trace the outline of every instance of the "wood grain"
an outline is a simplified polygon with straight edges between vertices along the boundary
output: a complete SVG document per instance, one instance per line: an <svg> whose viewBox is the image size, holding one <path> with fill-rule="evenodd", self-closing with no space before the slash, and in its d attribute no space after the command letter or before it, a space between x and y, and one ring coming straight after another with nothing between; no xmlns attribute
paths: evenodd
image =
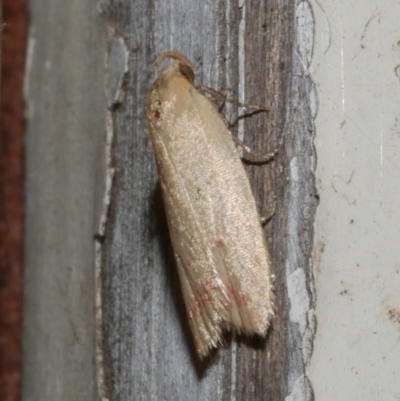
<svg viewBox="0 0 400 401"><path fill-rule="evenodd" d="M114 155L115 177L110 211L103 249L103 305L107 380L110 400L283 400L291 394L299 380L304 382L304 399L311 399L312 393L305 375L304 340L297 323L290 318L288 279L297 268L303 269L309 302L308 309L313 307L313 276L310 264L313 235L313 223L317 199L314 180L313 124L310 111L309 100L312 82L297 57L296 1L265 1L249 0L244 3L225 0L210 2L186 1L162 2L101 0L99 4L105 23L124 39L129 55L129 69L124 83L125 99L113 112L115 134ZM226 335L227 345L202 363L196 356L187 321L164 215L154 159L145 118L145 99L155 75L148 65L162 52L171 49L179 50L192 60L197 70L197 81L218 90L230 89L230 97L252 104L268 105L271 112L244 120L245 142L256 152L265 153L276 148L280 151L274 161L266 165L246 165L261 214L268 215L274 209L274 215L265 228L272 257L277 299L276 314L267 340ZM229 120L234 118L236 110L227 105L226 110ZM292 179L291 165L296 162L296 180ZM242 130L240 125L234 128L235 133Z"/></svg>

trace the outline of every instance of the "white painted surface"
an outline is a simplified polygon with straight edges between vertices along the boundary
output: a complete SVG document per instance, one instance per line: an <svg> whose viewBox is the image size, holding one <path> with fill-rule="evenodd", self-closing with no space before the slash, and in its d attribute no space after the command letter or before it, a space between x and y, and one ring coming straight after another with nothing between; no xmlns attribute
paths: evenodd
<svg viewBox="0 0 400 401"><path fill-rule="evenodd" d="M339 400L344 401L400 400L400 127L400 80L396 72L400 70L400 8L398 1L384 0L344 0L340 1L312 0L312 6L316 23L314 54L310 69L317 90L319 102L316 118L317 185L321 200L317 214L314 261L317 293L317 317L318 327L309 372L317 401Z"/></svg>

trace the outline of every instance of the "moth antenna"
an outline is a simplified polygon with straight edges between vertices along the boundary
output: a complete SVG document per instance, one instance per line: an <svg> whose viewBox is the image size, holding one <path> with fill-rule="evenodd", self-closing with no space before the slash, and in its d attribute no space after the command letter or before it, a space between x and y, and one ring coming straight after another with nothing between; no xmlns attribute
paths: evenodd
<svg viewBox="0 0 400 401"><path fill-rule="evenodd" d="M164 52L159 56L156 59L151 65L151 69L161 64L165 59L170 58L177 60L181 73L186 76L191 83L193 83L195 76L194 69L193 65L190 60L183 55L183 54L176 50L171 50Z"/></svg>

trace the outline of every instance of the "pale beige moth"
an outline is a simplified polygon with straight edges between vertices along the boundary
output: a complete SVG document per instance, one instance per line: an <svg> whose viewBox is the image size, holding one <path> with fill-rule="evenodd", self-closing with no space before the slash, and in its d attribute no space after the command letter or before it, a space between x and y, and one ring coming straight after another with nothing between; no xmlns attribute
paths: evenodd
<svg viewBox="0 0 400 401"><path fill-rule="evenodd" d="M147 102L147 110L151 139L154 149L170 235L180 279L183 296L196 349L200 357L206 356L211 349L221 344L223 330L235 329L240 332L265 336L273 310L273 299L270 269L270 260L260 219L250 185L231 134L215 105L194 86L194 72L191 62L176 50L163 53L154 64L160 63L166 58L175 59L162 70L149 92Z"/></svg>

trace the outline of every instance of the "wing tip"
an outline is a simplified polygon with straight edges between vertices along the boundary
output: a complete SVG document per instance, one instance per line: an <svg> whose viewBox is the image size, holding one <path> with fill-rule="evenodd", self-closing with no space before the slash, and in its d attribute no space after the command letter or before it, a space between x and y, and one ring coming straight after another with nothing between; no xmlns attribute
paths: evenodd
<svg viewBox="0 0 400 401"><path fill-rule="evenodd" d="M228 332L232 330L236 330L238 334L243 334L247 336L253 336L255 335L264 338L267 336L272 319L275 314L273 308L275 303L271 302L271 308L268 310L267 315L260 327L256 328L252 327L253 328L239 327L234 325L227 321L220 321L217 328L216 328L213 336L209 333L209 339L202 339L195 335L195 340L196 350L200 360L204 360L209 357L210 353L213 349L219 348L225 345L225 341L223 335L224 332Z"/></svg>

